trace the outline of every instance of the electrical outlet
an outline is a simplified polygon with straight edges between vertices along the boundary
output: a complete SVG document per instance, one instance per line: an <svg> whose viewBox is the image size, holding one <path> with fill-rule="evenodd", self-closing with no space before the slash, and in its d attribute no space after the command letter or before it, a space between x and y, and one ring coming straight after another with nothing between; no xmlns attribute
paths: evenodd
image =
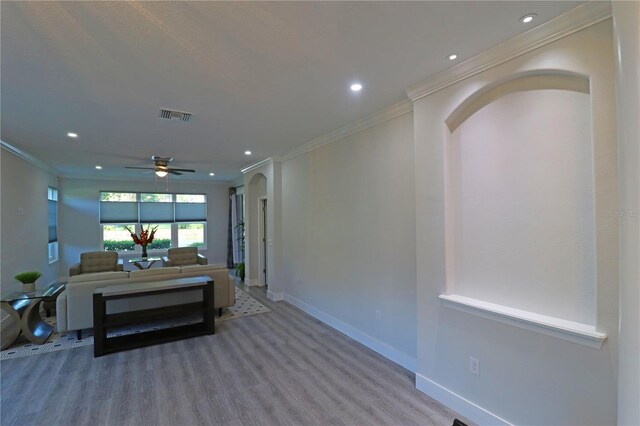
<svg viewBox="0 0 640 426"><path fill-rule="evenodd" d="M303 282L302 278L299 278L298 280L298 284L300 287L303 283Z"/></svg>
<svg viewBox="0 0 640 426"><path fill-rule="evenodd" d="M477 375L481 374L480 373L480 363L478 359L471 357L469 357L469 370L472 374Z"/></svg>
<svg viewBox="0 0 640 426"><path fill-rule="evenodd" d="M17 209L17 214L19 215L23 215L24 213L24 209L20 207L18 208Z"/></svg>
<svg viewBox="0 0 640 426"><path fill-rule="evenodd" d="M381 320L381 312L380 310L376 310L376 319L379 323Z"/></svg>

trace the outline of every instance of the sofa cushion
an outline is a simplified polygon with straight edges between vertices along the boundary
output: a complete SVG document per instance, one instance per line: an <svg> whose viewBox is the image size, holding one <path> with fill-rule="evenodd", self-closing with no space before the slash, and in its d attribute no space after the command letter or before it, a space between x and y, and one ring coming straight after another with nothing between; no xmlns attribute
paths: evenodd
<svg viewBox="0 0 640 426"><path fill-rule="evenodd" d="M71 276L68 281L69 283L80 282L86 282L99 281L119 279L124 279L129 278L129 272L123 271L115 272L107 272L87 273L79 275Z"/></svg>
<svg viewBox="0 0 640 426"><path fill-rule="evenodd" d="M180 274L180 267L165 267L161 268L154 268L139 270L130 271L129 275L132 280L138 278L156 276L160 276L174 274Z"/></svg>
<svg viewBox="0 0 640 426"><path fill-rule="evenodd" d="M98 251L94 252L88 252L82 253L80 257L81 271L83 273L90 273L111 271L115 271L118 260L118 253L109 251Z"/></svg>
<svg viewBox="0 0 640 426"><path fill-rule="evenodd" d="M216 264L214 265L192 265L184 266L180 267L182 273L187 273L191 274L198 273L205 273L208 271L213 271L218 270L227 269L226 265L220 264Z"/></svg>

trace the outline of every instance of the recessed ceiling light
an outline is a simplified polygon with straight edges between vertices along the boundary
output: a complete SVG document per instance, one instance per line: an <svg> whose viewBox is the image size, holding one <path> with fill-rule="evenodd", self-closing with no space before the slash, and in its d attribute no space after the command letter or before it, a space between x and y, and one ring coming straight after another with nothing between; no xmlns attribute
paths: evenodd
<svg viewBox="0 0 640 426"><path fill-rule="evenodd" d="M99 170L103 169L102 168L102 166L98 165L96 165L95 168Z"/></svg>
<svg viewBox="0 0 640 426"><path fill-rule="evenodd" d="M78 134L73 132L68 132L67 135L68 137L73 138L77 138L78 136Z"/></svg>
<svg viewBox="0 0 640 426"><path fill-rule="evenodd" d="M456 59L457 59L457 54L450 54L448 57L448 59L452 61Z"/></svg>
<svg viewBox="0 0 640 426"><path fill-rule="evenodd" d="M212 172L211 173L210 171L209 176L213 176L216 174Z"/></svg>
<svg viewBox="0 0 640 426"><path fill-rule="evenodd" d="M529 23L533 21L537 15L538 14L532 13L530 13L520 18L520 22L525 23Z"/></svg>
<svg viewBox="0 0 640 426"><path fill-rule="evenodd" d="M362 84L358 83L354 83L350 85L350 90L354 92L358 92L362 90L363 87Z"/></svg>
<svg viewBox="0 0 640 426"><path fill-rule="evenodd" d="M243 153L246 155L251 155L252 153L252 152L248 150Z"/></svg>

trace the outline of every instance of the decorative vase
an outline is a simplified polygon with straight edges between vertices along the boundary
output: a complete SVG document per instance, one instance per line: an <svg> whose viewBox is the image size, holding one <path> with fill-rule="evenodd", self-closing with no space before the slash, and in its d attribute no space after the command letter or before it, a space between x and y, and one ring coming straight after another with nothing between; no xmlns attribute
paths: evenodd
<svg viewBox="0 0 640 426"><path fill-rule="evenodd" d="M28 293L35 292L35 282L31 282L33 283L23 283L23 292Z"/></svg>
<svg viewBox="0 0 640 426"><path fill-rule="evenodd" d="M146 261L148 256L147 253L147 245L142 245L142 259Z"/></svg>

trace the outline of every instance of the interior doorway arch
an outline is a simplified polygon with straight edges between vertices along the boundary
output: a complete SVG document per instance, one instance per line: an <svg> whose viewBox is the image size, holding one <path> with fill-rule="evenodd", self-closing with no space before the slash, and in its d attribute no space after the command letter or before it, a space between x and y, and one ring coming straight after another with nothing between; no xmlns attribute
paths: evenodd
<svg viewBox="0 0 640 426"><path fill-rule="evenodd" d="M248 279L244 281L249 285L258 286L263 286L268 285L268 248L269 234L266 205L267 201L267 194L268 180L265 174L259 172L251 177L248 186L245 216L245 221L247 253L247 275Z"/></svg>

